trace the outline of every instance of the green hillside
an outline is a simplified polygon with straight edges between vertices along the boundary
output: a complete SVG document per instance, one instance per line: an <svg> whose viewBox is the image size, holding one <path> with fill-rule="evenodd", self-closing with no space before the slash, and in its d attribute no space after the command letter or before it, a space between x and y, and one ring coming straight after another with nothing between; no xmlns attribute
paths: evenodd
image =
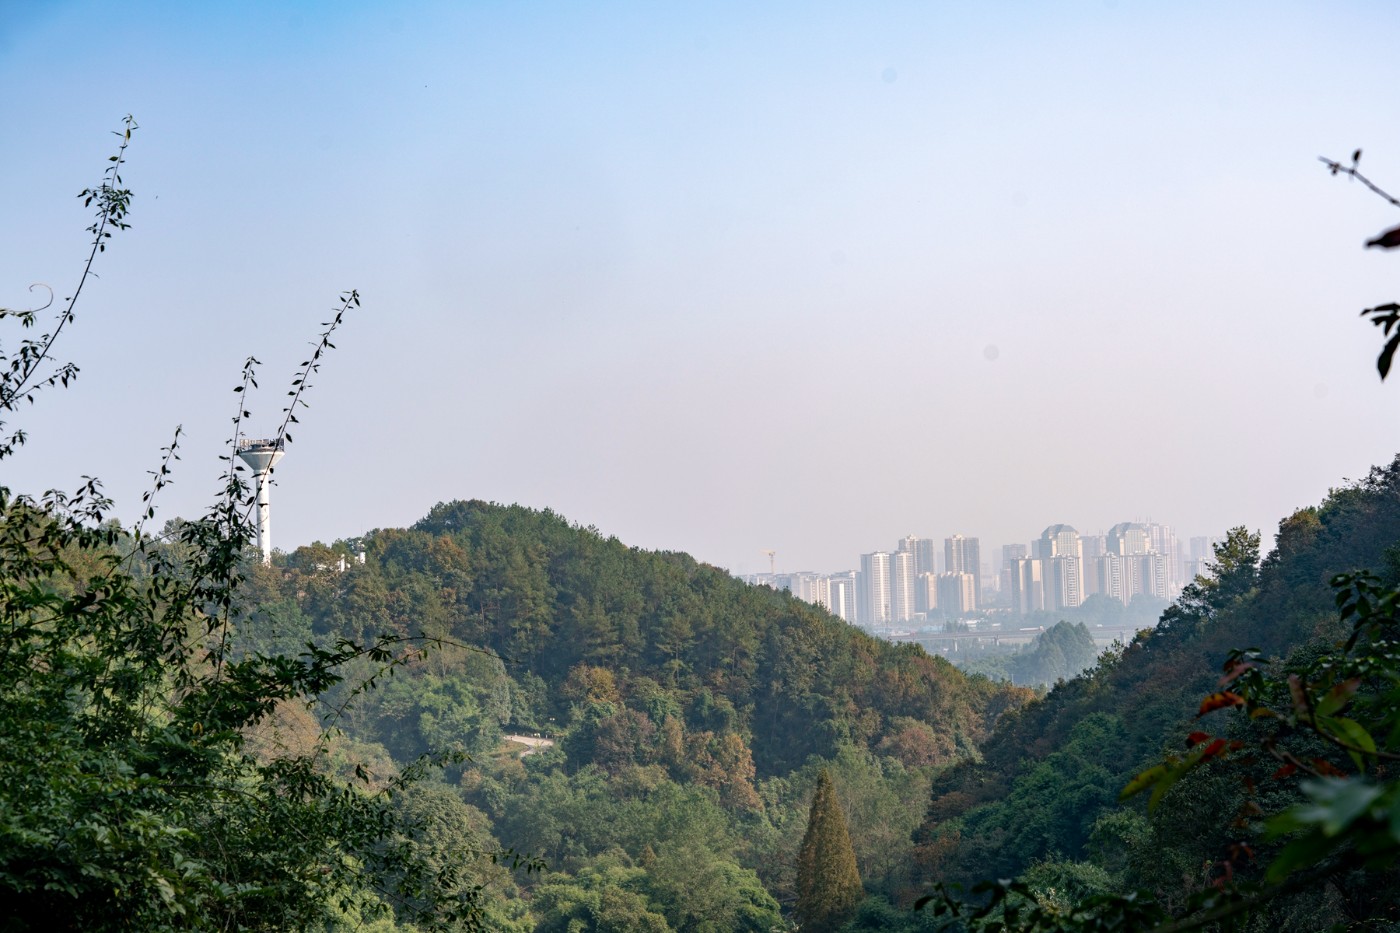
<svg viewBox="0 0 1400 933"><path fill-rule="evenodd" d="M974 755L999 718L1030 698L1030 691L962 673L916 646L886 644L785 593L746 585L683 554L640 551L544 511L472 501L441 504L411 529L376 531L361 541L303 548L253 578L253 604L262 607L240 626L245 649L287 648L305 641L423 634L436 643L358 696L342 717L346 761L357 755L389 775L425 754L456 748L472 758L448 770L440 796L467 810L481 851L499 842L547 861L549 874L520 878L538 929L560 929L589 911L656 914L674 930L767 929L793 895L795 857L818 769L826 766L848 811L860 869L869 890L906 900L920 880L911 873L912 840L935 772ZM502 736L512 731L552 738L557 744L523 758L502 750ZM329 707L353 690L353 678Z"/></svg>
<svg viewBox="0 0 1400 933"><path fill-rule="evenodd" d="M1369 568L1391 585L1400 580L1400 464L1400 459L1332 492L1319 507L1299 510L1280 524L1274 551L1260 561L1257 537L1237 528L1217 550L1215 572L1189 588L1153 630L1144 630L1130 645L1104 655L1094 669L1003 718L979 760L959 764L936 777L928 816L918 832L920 868L930 880L957 881L1025 875L1078 895L1146 889L1165 904L1176 904L1213 883L1220 865L1247 876L1280 848L1246 824L1251 804L1273 811L1288 803L1289 790L1271 778L1279 762L1251 756L1191 775L1172 790L1149 817L1140 799L1119 806L1118 793L1135 774L1185 747L1203 697L1220 688L1221 666L1233 648L1255 647L1266 657L1306 657L1344 637L1329 579L1337 573ZM1346 916L1341 880L1330 895L1309 890L1274 908L1270 922L1299 923L1306 930L1320 912ZM1248 742L1251 730L1237 724L1228 735ZM1237 856L1247 842L1250 858ZM1365 882L1374 894L1376 878Z"/></svg>

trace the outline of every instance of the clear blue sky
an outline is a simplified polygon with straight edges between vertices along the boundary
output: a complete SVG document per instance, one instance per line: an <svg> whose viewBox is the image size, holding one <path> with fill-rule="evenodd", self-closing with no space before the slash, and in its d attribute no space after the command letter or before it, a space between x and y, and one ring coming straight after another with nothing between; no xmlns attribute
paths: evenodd
<svg viewBox="0 0 1400 933"><path fill-rule="evenodd" d="M1372 368L1378 337L1355 316L1361 307L1400 298L1400 257L1359 248L1400 212L1324 171L1315 158L1365 148L1364 169L1400 189L1400 126L1394 118L1400 7L1386 3L695 3L11 3L0 4L0 167L7 182L0 246L0 306L28 307L36 280L68 295L81 267L87 218L73 194L97 180L122 114L139 120L125 179L136 192L131 228L106 254L63 354L83 367L80 382L22 419L32 446L5 468L4 483L32 492L98 474L129 518L176 423L189 439L161 515L193 515L212 498L239 366L248 353L264 361L253 431L275 425L284 387L339 290L358 287L364 300L323 371L274 491L274 543L285 548L413 522L437 501L475 497L549 508L636 545L684 550L737 571L767 568L760 548L777 548L779 569L839 570L905 534L978 534L986 546L1029 539L1053 521L1092 531L1132 517L1171 522L1183 537L1245 523L1268 534L1283 515L1400 450L1400 385L1381 386Z"/></svg>

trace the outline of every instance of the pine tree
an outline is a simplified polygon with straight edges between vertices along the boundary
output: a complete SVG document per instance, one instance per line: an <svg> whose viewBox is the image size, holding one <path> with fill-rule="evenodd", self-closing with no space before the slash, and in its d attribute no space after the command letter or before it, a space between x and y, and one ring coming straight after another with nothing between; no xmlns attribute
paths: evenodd
<svg viewBox="0 0 1400 933"><path fill-rule="evenodd" d="M803 933L833 933L849 919L864 896L844 813L837 799L828 772L823 768L819 773L806 831L798 855L796 883L797 889L796 915Z"/></svg>

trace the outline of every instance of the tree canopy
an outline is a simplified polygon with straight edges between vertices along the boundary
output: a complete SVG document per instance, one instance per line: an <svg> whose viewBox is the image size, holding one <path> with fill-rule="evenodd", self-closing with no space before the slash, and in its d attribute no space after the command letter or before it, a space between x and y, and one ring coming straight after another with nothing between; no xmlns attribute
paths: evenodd
<svg viewBox="0 0 1400 933"><path fill-rule="evenodd" d="M297 712L335 686L350 662L392 666L391 642L359 643L341 638L287 652L237 651L232 636L250 566L251 497L232 453L245 419L255 363L250 360L237 393L237 412L219 499L202 519L177 524L167 538L152 538L143 527L177 457L178 433L155 472L142 523L127 531L104 519L110 507L94 479L69 496L52 490L38 499L0 484L0 894L7 930L307 929L336 923L339 918L397 915L430 923L479 927L478 888L465 878L462 859L433 863L418 856L419 824L392 799L413 775L404 771L378 790L325 766L329 735L313 725L309 746L291 750L256 745L252 736L280 712ZM77 366L55 362L54 352L97 258L127 222L132 195L119 176L135 125L128 117L100 186L81 193L95 213L83 276L47 331L0 351L0 415L8 422L45 390L65 385L77 376ZM350 291L293 386L278 440L283 440L342 315L359 302ZM0 461L13 456L28 437L21 426L0 443ZM0 325L34 326L37 313L0 311Z"/></svg>

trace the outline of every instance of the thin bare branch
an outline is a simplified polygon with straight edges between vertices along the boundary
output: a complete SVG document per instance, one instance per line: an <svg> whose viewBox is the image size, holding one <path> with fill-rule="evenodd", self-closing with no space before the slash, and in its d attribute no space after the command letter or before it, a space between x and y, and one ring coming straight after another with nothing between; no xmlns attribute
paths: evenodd
<svg viewBox="0 0 1400 933"><path fill-rule="evenodd" d="M1333 175L1347 175L1360 182L1373 192L1395 206L1400 207L1400 200L1382 189L1357 170L1356 166L1359 162L1360 149L1353 155L1353 161L1351 165L1346 165L1338 161L1325 157L1319 156L1319 161L1323 162Z"/></svg>

